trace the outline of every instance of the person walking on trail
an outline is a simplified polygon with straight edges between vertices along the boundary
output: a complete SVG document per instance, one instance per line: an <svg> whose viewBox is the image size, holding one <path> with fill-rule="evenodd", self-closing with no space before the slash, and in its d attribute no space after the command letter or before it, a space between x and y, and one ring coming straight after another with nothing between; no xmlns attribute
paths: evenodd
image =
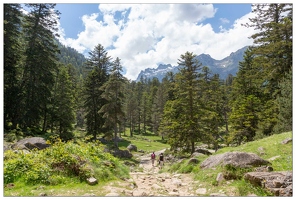
<svg viewBox="0 0 296 200"><path fill-rule="evenodd" d="M159 163L160 169L163 167L164 163L164 156L162 152L159 157Z"/></svg>
<svg viewBox="0 0 296 200"><path fill-rule="evenodd" d="M154 152L151 154L152 167L153 165L154 167L155 158L156 156Z"/></svg>

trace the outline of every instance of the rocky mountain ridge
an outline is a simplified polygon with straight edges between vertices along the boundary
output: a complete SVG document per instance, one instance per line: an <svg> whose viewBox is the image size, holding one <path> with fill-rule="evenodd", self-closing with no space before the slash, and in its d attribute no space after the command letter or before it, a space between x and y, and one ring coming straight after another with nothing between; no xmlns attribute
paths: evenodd
<svg viewBox="0 0 296 200"><path fill-rule="evenodd" d="M235 76L239 68L239 62L243 61L243 57L246 50L247 50L248 46L246 46L234 52L233 52L228 56L221 60L217 60L211 57L210 55L206 54L201 54L195 57L203 64L201 65L205 66L209 67L209 68L213 74L219 74L220 78L222 79L226 79L229 74L231 74ZM173 66L170 64L160 64L157 69L149 68L141 71L138 76L136 80L136 82L140 81L141 77L144 79L153 79L155 76L160 82L164 78L167 73L170 72L177 73L180 66Z"/></svg>

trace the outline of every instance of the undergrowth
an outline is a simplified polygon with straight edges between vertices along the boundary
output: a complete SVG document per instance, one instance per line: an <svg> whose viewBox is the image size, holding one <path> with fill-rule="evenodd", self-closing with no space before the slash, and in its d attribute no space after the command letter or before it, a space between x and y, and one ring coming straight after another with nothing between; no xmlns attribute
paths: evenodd
<svg viewBox="0 0 296 200"><path fill-rule="evenodd" d="M60 141L57 141L51 145L51 147L39 151L37 150L29 152L21 151L15 151L9 150L4 153L4 184L13 183L20 180L27 184L32 184L30 185L38 184L55 185L64 183L68 177L73 177L82 182L86 181L88 178L93 177L101 181L106 181L118 178L122 179L129 177L129 171L128 167L122 164L120 160L108 153L103 152L103 147L98 143L88 143L82 142L78 143L70 142L65 143Z"/></svg>

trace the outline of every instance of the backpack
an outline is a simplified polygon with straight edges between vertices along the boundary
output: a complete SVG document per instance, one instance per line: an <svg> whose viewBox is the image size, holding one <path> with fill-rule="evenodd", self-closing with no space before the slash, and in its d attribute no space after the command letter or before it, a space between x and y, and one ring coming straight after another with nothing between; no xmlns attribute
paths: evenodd
<svg viewBox="0 0 296 200"><path fill-rule="evenodd" d="M155 153L151 154L151 158L154 159L155 159L155 154L153 154Z"/></svg>

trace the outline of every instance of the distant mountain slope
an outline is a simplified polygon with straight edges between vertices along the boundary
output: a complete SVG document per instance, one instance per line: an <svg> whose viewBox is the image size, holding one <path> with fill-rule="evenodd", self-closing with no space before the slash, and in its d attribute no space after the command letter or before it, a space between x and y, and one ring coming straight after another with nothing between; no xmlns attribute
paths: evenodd
<svg viewBox="0 0 296 200"><path fill-rule="evenodd" d="M220 78L222 79L226 79L229 74L231 74L235 76L238 70L239 66L239 62L243 61L244 52L245 52L248 47L246 46L241 49L237 50L238 51L232 53L228 56L225 58L221 60L217 60L213 59L210 55L206 54L202 54L197 56L196 58L201 62L203 66L205 66L209 67L209 68L213 74L219 74ZM152 79L155 77L159 79L159 81L162 81L167 72L171 72L176 73L178 72L178 67L180 66L173 66L170 64L161 64L155 69L148 68L146 69L141 71L136 80L136 82L140 81L141 77L145 79Z"/></svg>
<svg viewBox="0 0 296 200"><path fill-rule="evenodd" d="M69 47L67 47L62 44L57 40L58 47L60 51L60 54L56 55L58 56L60 62L66 65L70 64L74 66L77 70L79 74L82 74L82 67L86 60L85 56L77 51L73 48Z"/></svg>

